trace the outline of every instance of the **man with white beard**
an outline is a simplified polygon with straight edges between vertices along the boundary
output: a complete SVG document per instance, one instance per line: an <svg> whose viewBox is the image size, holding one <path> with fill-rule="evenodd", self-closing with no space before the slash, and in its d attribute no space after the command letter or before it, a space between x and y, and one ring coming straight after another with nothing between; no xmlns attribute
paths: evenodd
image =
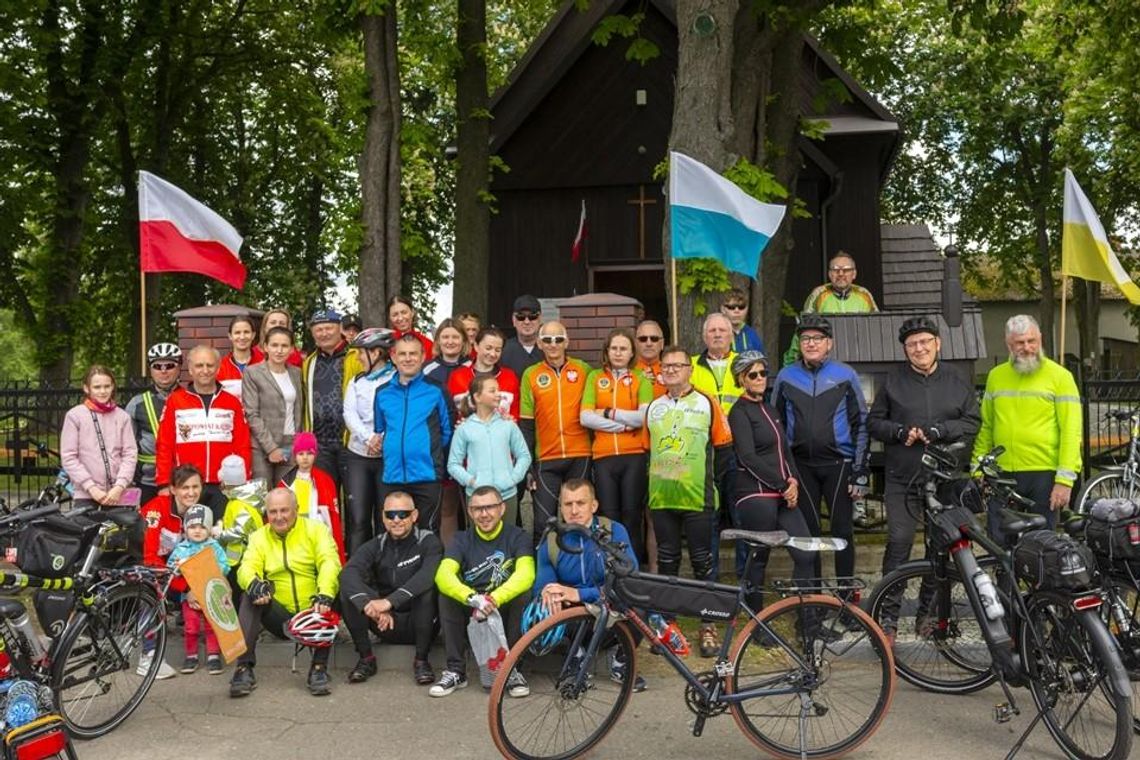
<svg viewBox="0 0 1140 760"><path fill-rule="evenodd" d="M1015 315L1005 325L1005 339L1011 360L993 368L988 375L981 408L982 422L973 451L974 462L997 445L1006 448L998 462L1017 482L1017 493L1034 500L1038 512L1046 516L1051 528L1055 523L1055 512L1069 504L1073 484L1081 468L1082 412L1078 389L1071 372L1042 355L1040 327L1030 315ZM990 504L989 531L1001 541L997 505Z"/></svg>

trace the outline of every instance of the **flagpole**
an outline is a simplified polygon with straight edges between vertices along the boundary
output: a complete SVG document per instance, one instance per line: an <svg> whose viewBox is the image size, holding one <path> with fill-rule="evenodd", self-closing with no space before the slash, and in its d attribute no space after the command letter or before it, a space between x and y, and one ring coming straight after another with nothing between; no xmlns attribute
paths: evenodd
<svg viewBox="0 0 1140 760"><path fill-rule="evenodd" d="M147 364L146 360L147 354L146 304L146 287L145 278L146 274L142 267L140 261L140 331L141 329L140 349L141 377L147 378Z"/></svg>
<svg viewBox="0 0 1140 760"><path fill-rule="evenodd" d="M678 309L677 296L677 272L676 259L670 254L671 274L671 343L674 345L680 345Z"/></svg>

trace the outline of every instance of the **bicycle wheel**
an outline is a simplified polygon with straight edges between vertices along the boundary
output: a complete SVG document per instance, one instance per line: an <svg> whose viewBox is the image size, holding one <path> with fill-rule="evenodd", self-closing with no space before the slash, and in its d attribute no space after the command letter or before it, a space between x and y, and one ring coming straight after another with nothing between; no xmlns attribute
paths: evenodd
<svg viewBox="0 0 1140 760"><path fill-rule="evenodd" d="M885 631L895 633L893 652L897 674L908 683L928 691L945 694L965 694L984 689L996 681L989 650L956 567L949 563L945 580L936 580L933 562L922 561L905 565L888 574L873 590L868 602L871 616ZM1000 563L992 556L977 557L980 566L993 577Z"/></svg>
<svg viewBox="0 0 1140 760"><path fill-rule="evenodd" d="M1106 602L1102 607L1102 616L1110 632L1116 641L1121 660L1130 678L1132 690L1133 727L1135 732L1140 733L1140 594L1132 584L1116 578L1110 578L1107 582ZM1113 604L1118 604L1117 612L1113 612ZM1123 615L1123 620L1117 619L1117 614Z"/></svg>
<svg viewBox="0 0 1140 760"><path fill-rule="evenodd" d="M59 711L66 721L73 737L91 740L108 733L130 716L148 692L163 661L166 639L161 602L153 588L138 583L114 587L98 595L92 607L77 614L61 636L57 651L53 653L52 686ZM137 671L144 651L153 653L149 667L141 674Z"/></svg>
<svg viewBox="0 0 1140 760"><path fill-rule="evenodd" d="M792 692L769 696L759 695L731 705L732 714L741 731L759 748L779 758L831 758L854 750L875 732L889 709L896 683L889 642L879 627L861 610L829 596L813 595L784 599L764 609L759 615L796 655L792 656L754 620L749 620L734 640L730 655L732 673L726 680L726 694L741 693L754 689L800 687Z"/></svg>
<svg viewBox="0 0 1140 760"><path fill-rule="evenodd" d="M630 698L636 673L635 644L625 623L616 624L607 632L603 647L588 663L583 656L598 620L584 607L570 607L544 620L526 633L511 649L492 688L488 705L490 729L494 743L504 757L522 760L534 758L553 759L578 757L600 742L616 723ZM506 687L509 674L514 668L524 675L530 685L530 697L518 699L508 697ZM549 630L558 625L566 626L562 642L544 650L532 645ZM626 663L625 678L618 682L612 681L608 661L611 652Z"/></svg>
<svg viewBox="0 0 1140 760"><path fill-rule="evenodd" d="M1076 611L1069 596L1049 592L1037 592L1026 603L1028 618L1021 621L1019 640L1020 654L1027 670L1030 691L1048 729L1056 742L1073 757L1083 760L1119 760L1129 756L1132 739L1131 693L1127 690L1118 694L1114 678L1125 678L1122 665L1111 637L1097 611Z"/></svg>
<svg viewBox="0 0 1140 760"><path fill-rule="evenodd" d="M1140 498L1140 483L1131 478L1125 480L1124 471L1116 470L1101 472L1089 480L1084 486L1078 496L1075 507L1075 511L1081 514L1086 514L1093 503L1097 500L1103 498L1120 498L1131 499Z"/></svg>

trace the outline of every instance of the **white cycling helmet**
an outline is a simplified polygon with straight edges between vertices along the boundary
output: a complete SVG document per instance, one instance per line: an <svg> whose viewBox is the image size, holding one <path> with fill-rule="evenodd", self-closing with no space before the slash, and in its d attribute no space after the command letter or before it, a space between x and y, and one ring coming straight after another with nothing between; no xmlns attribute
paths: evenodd
<svg viewBox="0 0 1140 760"><path fill-rule="evenodd" d="M173 343L165 342L152 345L147 353L147 361L150 363L160 360L168 360L180 362L182 358L182 351L178 345Z"/></svg>
<svg viewBox="0 0 1140 760"><path fill-rule="evenodd" d="M312 609L305 609L292 617L286 627L286 631L290 638L302 645L319 648L324 648L332 646L336 639L340 617L335 611L331 610L323 614L318 613Z"/></svg>

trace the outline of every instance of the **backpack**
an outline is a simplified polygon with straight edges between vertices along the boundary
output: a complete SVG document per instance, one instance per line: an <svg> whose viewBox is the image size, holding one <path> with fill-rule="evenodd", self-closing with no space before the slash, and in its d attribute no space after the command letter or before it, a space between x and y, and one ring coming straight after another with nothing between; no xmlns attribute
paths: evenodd
<svg viewBox="0 0 1140 760"><path fill-rule="evenodd" d="M551 565L556 568L560 550L557 540L557 535L555 531L549 531L546 537L546 544ZM599 527L607 533L612 535L612 530L613 520L604 516L596 516Z"/></svg>

